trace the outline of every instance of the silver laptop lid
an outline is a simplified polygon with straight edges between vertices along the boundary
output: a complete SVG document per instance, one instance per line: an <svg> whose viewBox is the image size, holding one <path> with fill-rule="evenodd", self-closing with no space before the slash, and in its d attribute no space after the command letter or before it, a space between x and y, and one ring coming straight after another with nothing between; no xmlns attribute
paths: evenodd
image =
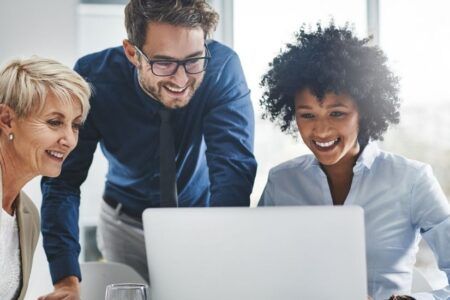
<svg viewBox="0 0 450 300"><path fill-rule="evenodd" d="M143 217L150 281L150 292L152 300L269 300L312 299L317 300L342 299L363 300L367 299L366 267L363 210L357 206L341 207L330 207L324 206L302 207L221 208L206 208L148 209L144 212Z"/></svg>

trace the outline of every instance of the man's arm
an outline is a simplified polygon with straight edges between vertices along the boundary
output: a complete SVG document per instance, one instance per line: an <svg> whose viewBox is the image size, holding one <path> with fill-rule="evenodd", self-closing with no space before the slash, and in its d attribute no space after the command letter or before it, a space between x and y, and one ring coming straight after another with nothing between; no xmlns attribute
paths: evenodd
<svg viewBox="0 0 450 300"><path fill-rule="evenodd" d="M225 63L215 86L210 87L214 90L210 95L209 101L213 103L204 118L203 127L207 149L206 154L211 185L210 189L211 193L210 206L249 206L251 193L255 177L257 165L253 154L254 134L254 114L250 96L238 56L233 53Z"/></svg>
<svg viewBox="0 0 450 300"><path fill-rule="evenodd" d="M78 262L78 256L80 252L80 247L78 242L79 234L78 228L80 193L80 186L87 176L88 170L91 164L98 140L96 137L88 137L91 131L88 118L85 124L86 127L82 129L78 145L64 162L60 176L56 178L43 177L41 183L43 198L41 210L41 220L44 246L49 263L52 279L54 283L69 275L74 275L81 278Z"/></svg>
<svg viewBox="0 0 450 300"><path fill-rule="evenodd" d="M96 111L91 102L91 109L83 127L80 131L78 143L76 147L64 162L60 176L55 178L42 177L41 188L43 196L41 211L41 228L43 236L44 247L48 260L53 283L55 284L65 277L74 276L81 280L78 258L80 252L78 223L79 215L80 191L80 186L87 176L99 138L99 134L93 123L93 114ZM83 72L80 72L78 63L74 69L83 76Z"/></svg>
<svg viewBox="0 0 450 300"><path fill-rule="evenodd" d="M43 198L41 209L41 228L43 236L43 242L55 291L41 299L79 299L79 285L77 281L81 281L81 274L78 259L80 251L78 222L79 218L80 186L86 178L96 147L98 139L90 125L89 116L84 128L80 132L80 137L78 145L65 161L60 176L56 178L43 177L41 183Z"/></svg>

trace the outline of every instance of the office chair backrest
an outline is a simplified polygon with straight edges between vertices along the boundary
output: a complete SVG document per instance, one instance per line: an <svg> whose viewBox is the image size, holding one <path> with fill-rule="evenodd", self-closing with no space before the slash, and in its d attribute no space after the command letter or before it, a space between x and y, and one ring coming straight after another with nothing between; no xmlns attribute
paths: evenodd
<svg viewBox="0 0 450 300"><path fill-rule="evenodd" d="M127 265L119 263L105 262L88 262L80 264L82 276L81 289L81 299L86 300L95 300L104 299L105 295L106 286L113 283L147 283L134 269Z"/></svg>

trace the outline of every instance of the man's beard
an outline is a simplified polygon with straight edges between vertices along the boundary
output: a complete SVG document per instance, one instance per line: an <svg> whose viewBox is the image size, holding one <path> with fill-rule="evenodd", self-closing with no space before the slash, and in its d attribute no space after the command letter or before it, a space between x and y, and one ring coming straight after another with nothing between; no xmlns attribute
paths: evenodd
<svg viewBox="0 0 450 300"><path fill-rule="evenodd" d="M158 82L156 86L150 83L143 78L139 72L138 77L140 85L144 92L151 97L165 106L173 109L180 108L185 106L189 103L195 92L201 83L204 77L198 79L190 78L185 87L185 89L188 89L188 94L186 98L182 101L177 101L177 97L168 100L163 96L163 92L164 86L171 86L177 88L181 88L168 81L162 81Z"/></svg>

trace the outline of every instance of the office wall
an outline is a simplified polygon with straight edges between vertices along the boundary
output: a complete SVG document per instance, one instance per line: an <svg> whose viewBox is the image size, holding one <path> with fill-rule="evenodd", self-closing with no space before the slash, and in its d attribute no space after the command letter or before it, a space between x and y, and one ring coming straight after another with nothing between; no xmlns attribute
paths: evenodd
<svg viewBox="0 0 450 300"><path fill-rule="evenodd" d="M28 57L32 55L38 55L55 59L67 65L72 66L77 58L77 12L78 0L0 0L0 65L5 64L9 59L20 57ZM42 238L40 238L35 256L29 289L26 299L35 299L39 296L52 290L52 285L44 252L42 246ZM41 201L41 195L39 187L39 178L35 178L24 188L39 208Z"/></svg>
<svg viewBox="0 0 450 300"><path fill-rule="evenodd" d="M28 56L33 54L37 54L54 58L66 64L72 64L76 56L76 10L77 0L41 0L37 1L31 0L0 0L0 63L4 63L8 59L19 56Z"/></svg>

